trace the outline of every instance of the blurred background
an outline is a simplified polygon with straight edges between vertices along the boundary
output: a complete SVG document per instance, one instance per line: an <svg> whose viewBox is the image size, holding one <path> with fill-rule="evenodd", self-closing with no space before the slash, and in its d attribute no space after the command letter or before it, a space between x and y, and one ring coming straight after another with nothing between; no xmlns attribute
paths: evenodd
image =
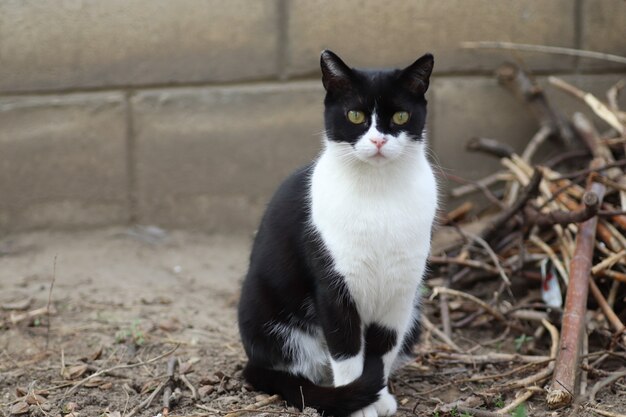
<svg viewBox="0 0 626 417"><path fill-rule="evenodd" d="M432 149L444 172L475 179L494 171L498 159L466 152L465 142L472 136L494 137L521 150L539 127L526 106L498 84L493 72L504 61L514 61L532 72L560 110L589 112L584 105L546 85L546 76L553 74L603 99L607 89L626 74L626 65L562 55L460 48L463 41L503 41L591 50L626 56L626 2L620 0L489 1L485 0L369 0L177 0L0 0L0 231L8 232L46 228L69 229L138 223L219 232L252 232L267 200L282 178L294 169L319 153L323 95L318 64L321 49L335 50L349 65L376 67L406 66L426 51L435 53L435 75L429 91L429 135Z"/></svg>

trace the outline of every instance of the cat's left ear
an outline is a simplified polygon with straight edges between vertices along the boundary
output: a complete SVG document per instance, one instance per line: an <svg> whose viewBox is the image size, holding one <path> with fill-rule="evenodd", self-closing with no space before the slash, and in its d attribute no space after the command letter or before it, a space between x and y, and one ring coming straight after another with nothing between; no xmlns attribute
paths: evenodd
<svg viewBox="0 0 626 417"><path fill-rule="evenodd" d="M434 63L434 56L428 52L406 68L401 71L400 78L403 83L413 94L422 95L426 92L429 86L429 79L433 69Z"/></svg>

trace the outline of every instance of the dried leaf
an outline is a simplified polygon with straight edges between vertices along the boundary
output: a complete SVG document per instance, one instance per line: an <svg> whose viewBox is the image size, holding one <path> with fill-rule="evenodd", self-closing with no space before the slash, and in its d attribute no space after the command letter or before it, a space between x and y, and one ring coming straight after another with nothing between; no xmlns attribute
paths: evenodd
<svg viewBox="0 0 626 417"><path fill-rule="evenodd" d="M15 415L25 414L29 412L29 405L25 401L21 401L16 403L12 406L10 410L10 414Z"/></svg>
<svg viewBox="0 0 626 417"><path fill-rule="evenodd" d="M21 387L17 387L15 388L16 392L16 396L18 397L22 397L28 394L28 389Z"/></svg>
<svg viewBox="0 0 626 417"><path fill-rule="evenodd" d="M187 374L193 372L193 367L192 363L188 362L187 362L180 364L179 373L182 374Z"/></svg>
<svg viewBox="0 0 626 417"><path fill-rule="evenodd" d="M70 413L75 411L78 410L79 406L76 402L67 402L69 403L65 403L62 408L63 413Z"/></svg>
<svg viewBox="0 0 626 417"><path fill-rule="evenodd" d="M30 306L32 303L33 299L29 297L29 298L24 299L19 301L11 302L2 304L2 309L5 310L27 310Z"/></svg>
<svg viewBox="0 0 626 417"><path fill-rule="evenodd" d="M97 350L90 355L89 355L87 359L90 361L94 361L98 359L102 356L103 350L103 346L100 346Z"/></svg>
<svg viewBox="0 0 626 417"><path fill-rule="evenodd" d="M141 298L141 303L147 305L168 305L172 304L172 299L171 299L167 297L160 296L162 297L156 297L152 299L149 299Z"/></svg>
<svg viewBox="0 0 626 417"><path fill-rule="evenodd" d="M107 382L106 381L103 377L94 377L96 378L92 378L83 385L86 387L91 388L98 387L103 384Z"/></svg>
<svg viewBox="0 0 626 417"><path fill-rule="evenodd" d="M144 394L153 390L156 389L159 384L159 382L154 380L149 380L142 385L141 392L139 393Z"/></svg>
<svg viewBox="0 0 626 417"><path fill-rule="evenodd" d="M83 364L79 365L75 365L67 368L63 368L62 375L64 379L75 379L81 376L88 370L88 366L86 364Z"/></svg>
<svg viewBox="0 0 626 417"><path fill-rule="evenodd" d="M163 320L158 323L158 328L162 330L170 332L180 330L181 326L179 320L175 318L173 318L169 319Z"/></svg>
<svg viewBox="0 0 626 417"><path fill-rule="evenodd" d="M42 404L47 401L44 397L35 393L29 393L25 398L25 400L28 404L33 405L38 404Z"/></svg>
<svg viewBox="0 0 626 417"><path fill-rule="evenodd" d="M217 378L214 376L202 376L199 382L200 385L215 385L220 383L221 379Z"/></svg>
<svg viewBox="0 0 626 417"><path fill-rule="evenodd" d="M200 387L199 386L198 393L201 398L210 395L215 389L216 388L212 385L204 385Z"/></svg>
<svg viewBox="0 0 626 417"><path fill-rule="evenodd" d="M112 382L108 382L101 384L99 387L99 389L104 390L110 390L113 386Z"/></svg>
<svg viewBox="0 0 626 417"><path fill-rule="evenodd" d="M226 379L226 380L230 379L230 376L227 375L221 371L218 371L214 373L215 377L216 377L221 381L222 379Z"/></svg>

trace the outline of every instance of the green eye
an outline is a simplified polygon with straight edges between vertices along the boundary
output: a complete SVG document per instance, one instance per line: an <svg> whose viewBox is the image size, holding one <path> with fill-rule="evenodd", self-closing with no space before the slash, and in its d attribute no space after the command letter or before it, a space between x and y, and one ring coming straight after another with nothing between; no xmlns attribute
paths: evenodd
<svg viewBox="0 0 626 417"><path fill-rule="evenodd" d="M365 114L361 111L351 110L347 113L347 117L350 122L354 124L360 124L364 123L365 119Z"/></svg>
<svg viewBox="0 0 626 417"><path fill-rule="evenodd" d="M399 125L403 125L407 123L410 117L409 113L405 111L398 111L400 112L396 112L392 117L392 120L394 124Z"/></svg>

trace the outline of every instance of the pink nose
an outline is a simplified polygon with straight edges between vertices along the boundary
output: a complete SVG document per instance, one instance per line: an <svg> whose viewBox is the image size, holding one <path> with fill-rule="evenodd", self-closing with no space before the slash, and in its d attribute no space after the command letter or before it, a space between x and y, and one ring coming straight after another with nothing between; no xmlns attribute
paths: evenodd
<svg viewBox="0 0 626 417"><path fill-rule="evenodd" d="M371 138L370 141L376 145L377 149L381 149L387 141L388 140L383 137L378 137L374 138Z"/></svg>

